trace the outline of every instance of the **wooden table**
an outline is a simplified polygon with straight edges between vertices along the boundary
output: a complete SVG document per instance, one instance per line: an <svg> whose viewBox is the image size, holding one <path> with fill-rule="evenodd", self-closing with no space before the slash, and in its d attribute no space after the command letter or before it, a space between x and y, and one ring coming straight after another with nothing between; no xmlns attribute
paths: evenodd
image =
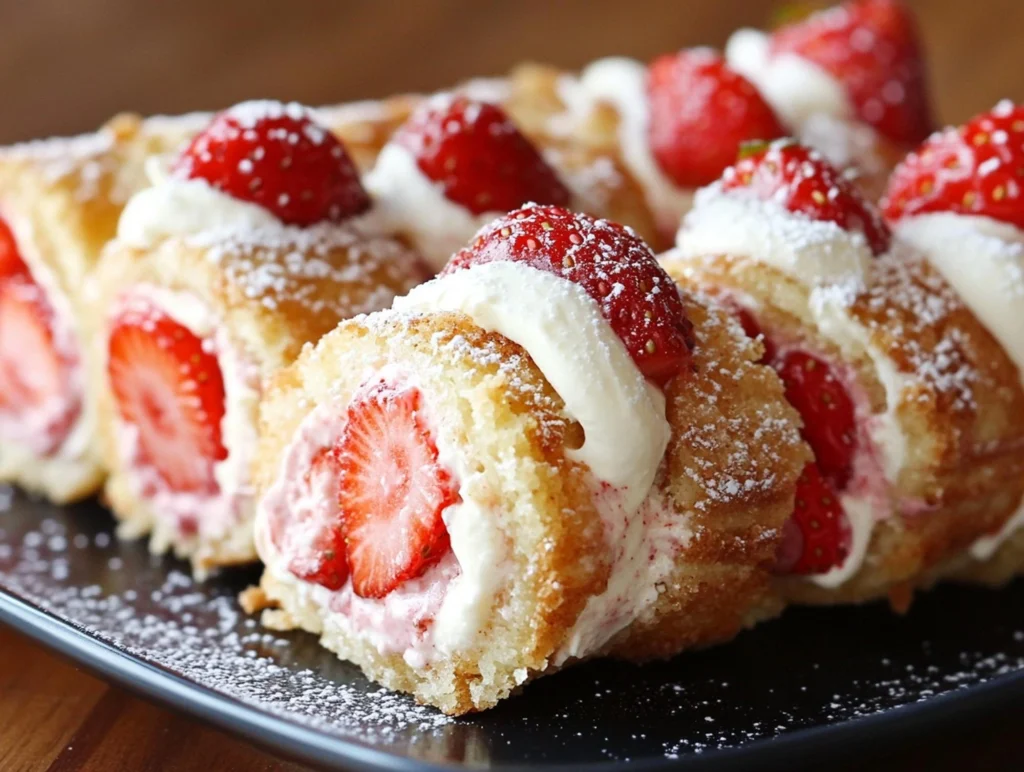
<svg viewBox="0 0 1024 772"><path fill-rule="evenodd" d="M525 58L574 67L603 54L617 53L645 58L686 44L721 44L735 26L764 23L773 4L762 0L568 0L555 3L526 0L500 5L460 0L354 3L179 0L175 2L28 0L0 4L0 143L39 136L90 130L117 111L170 112L217 108L248 97L267 96L319 104L443 86L473 74L499 74ZM137 699L74 668L12 632L0 628L0 768L5 772L61 771L301 770L229 737ZM1019 0L917 0L923 31L929 48L938 113L944 121L958 121L1006 96L1024 100L1024 3ZM1018 728L1024 705L1013 712L943 733L929 743L875 758L872 769L1020 769L1024 755L1024 735Z"/></svg>

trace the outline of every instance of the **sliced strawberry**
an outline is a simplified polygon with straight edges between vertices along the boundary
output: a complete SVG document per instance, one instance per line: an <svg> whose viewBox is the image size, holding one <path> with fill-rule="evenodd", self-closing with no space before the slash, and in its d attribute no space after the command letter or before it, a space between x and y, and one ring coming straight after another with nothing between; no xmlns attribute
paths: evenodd
<svg viewBox="0 0 1024 772"><path fill-rule="evenodd" d="M640 370L649 379L662 387L689 364L692 345L692 326L688 320L675 284L659 265L649 247L630 230L612 222L569 211L560 207L530 205L498 219L480 232L472 244L455 255L442 273L446 273L493 261L517 261L562 277L580 285L600 306L604 316L621 339Z"/></svg>
<svg viewBox="0 0 1024 772"><path fill-rule="evenodd" d="M894 171L882 204L886 216L892 220L915 214L944 211L985 216L1024 228L1024 107L1004 100L991 111L977 116L963 126L932 135L917 151L910 154Z"/></svg>
<svg viewBox="0 0 1024 772"><path fill-rule="evenodd" d="M235 198L260 205L287 224L306 226L325 221L337 222L364 211L369 207L369 199L359 180L358 172L340 141L326 129L317 124L306 109L294 103L288 105L269 101L243 103L217 115L209 126L195 138L178 159L173 170L175 174L190 179L199 178Z"/></svg>
<svg viewBox="0 0 1024 772"><path fill-rule="evenodd" d="M51 438L50 446L55 447L64 436L80 408L72 375L75 362L59 350L55 342L53 329L54 319L53 312L43 290L26 274L10 276L0 283L0 411L18 414L39 410L46 417L44 430Z"/></svg>
<svg viewBox="0 0 1024 772"><path fill-rule="evenodd" d="M863 233L875 256L884 253L891 243L891 233L875 208L867 202L851 183L818 153L790 140L782 140L769 144L756 144L746 147L735 165L727 169L722 179L723 190L747 190L762 200L778 202L788 210L815 220L830 221L849 231Z"/></svg>
<svg viewBox="0 0 1024 772"><path fill-rule="evenodd" d="M811 61L835 77L844 87L860 119L894 142L912 144L920 143L932 130L933 122L921 49L915 23L909 11L896 0L852 0L839 6L812 15L801 21L779 28L772 36L772 54L792 53Z"/></svg>
<svg viewBox="0 0 1024 772"><path fill-rule="evenodd" d="M442 516L445 509L459 501L458 484L438 460L438 451L421 411L421 392L413 386L396 386L378 379L361 387L348 406L346 427L337 448L340 470L340 507L354 592L364 598L381 598L437 563L449 548L449 537Z"/></svg>
<svg viewBox="0 0 1024 772"><path fill-rule="evenodd" d="M506 212L529 202L568 205L570 197L569 191L533 145L516 127L499 106L460 97L429 100L396 132L394 140L412 152L422 173L439 185L447 198L476 214L488 212Z"/></svg>
<svg viewBox="0 0 1024 772"><path fill-rule="evenodd" d="M782 541L777 554L776 572L782 574L812 575L824 573L843 564L849 552L852 536L849 521L833 489L827 480L823 478L815 464L811 463L806 466L797 482L794 513L784 526Z"/></svg>
<svg viewBox="0 0 1024 772"><path fill-rule="evenodd" d="M172 492L214 493L217 487L213 466L228 455L221 438L221 422L225 411L223 378L216 358L204 345L204 341L149 302L135 298L113 321L108 342L108 376L121 420L137 429L139 462L154 469Z"/></svg>
<svg viewBox="0 0 1024 772"><path fill-rule="evenodd" d="M344 534L338 505L340 465L336 449L332 447L321 450L314 459L306 479L314 498L324 506L317 509L307 522L282 524L274 539L289 557L289 570L299 578L337 591L343 587L349 575Z"/></svg>
<svg viewBox="0 0 1024 772"><path fill-rule="evenodd" d="M28 269L21 255L12 231L2 217L0 217L0 281L12 276L28 274Z"/></svg>
<svg viewBox="0 0 1024 772"><path fill-rule="evenodd" d="M649 107L648 138L652 152L663 172L681 187L696 187L711 183L733 162L742 143L757 139L771 140L784 136L786 132L770 107L750 82L727 66L723 58L711 49L697 48L663 56L652 62L648 69L647 92Z"/></svg>
<svg viewBox="0 0 1024 772"><path fill-rule="evenodd" d="M817 465L821 473L839 490L845 489L851 474L852 460L856 447L856 425L854 404L846 390L836 378L827 364L821 360L802 352L794 351L786 354L775 365L785 385L785 396L800 414L804 424L802 434L814 452Z"/></svg>

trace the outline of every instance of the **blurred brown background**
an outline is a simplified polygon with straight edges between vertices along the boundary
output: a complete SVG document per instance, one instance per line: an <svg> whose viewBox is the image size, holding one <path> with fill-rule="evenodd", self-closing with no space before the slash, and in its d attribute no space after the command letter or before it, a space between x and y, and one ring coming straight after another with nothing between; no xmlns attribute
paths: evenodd
<svg viewBox="0 0 1024 772"><path fill-rule="evenodd" d="M701 43L720 46L736 26L765 24L780 3L769 0L527 0L500 3L468 0L287 0L0 0L0 143L46 135L87 131L121 110L170 113L219 108L250 97L271 97L320 104L447 86L470 75L499 75L526 58L574 68L598 56L614 53L646 58L679 47ZM935 98L943 121L957 121L994 104L1002 96L1024 98L1024 1L1014 0L908 0L918 12L931 60Z"/></svg>

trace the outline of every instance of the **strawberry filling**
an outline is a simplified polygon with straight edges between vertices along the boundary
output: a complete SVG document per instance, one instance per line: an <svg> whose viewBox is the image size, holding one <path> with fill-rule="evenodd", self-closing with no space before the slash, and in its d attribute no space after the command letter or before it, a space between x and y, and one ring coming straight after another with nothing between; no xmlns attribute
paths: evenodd
<svg viewBox="0 0 1024 772"><path fill-rule="evenodd" d="M120 423L123 451L138 481L141 495L147 498L176 497L177 505L171 508L181 533L194 534L210 499L221 493L215 469L228 455L221 436L225 407L225 383L211 340L200 337L144 297L127 298L115 314L109 331L107 372Z"/></svg>
<svg viewBox="0 0 1024 772"><path fill-rule="evenodd" d="M7 439L28 445L36 454L48 456L57 452L68 437L82 409L82 395L79 380L79 359L70 329L54 308L45 291L33 278L19 251L12 232L0 218L0 433Z"/></svg>
<svg viewBox="0 0 1024 772"><path fill-rule="evenodd" d="M849 555L852 542L852 528L838 496L855 488L864 487L863 471L857 468L857 456L862 444L857 424L855 403L841 380L824 360L800 350L783 346L766 336L751 311L733 303L736 315L749 337L763 336L766 353L762 361L776 369L784 383L786 398L800 414L803 424L801 434L814 453L815 460L807 465L798 480L793 515L785 525L775 568L779 574L816 575L841 567Z"/></svg>
<svg viewBox="0 0 1024 772"><path fill-rule="evenodd" d="M437 445L423 410L423 394L417 387L376 376L359 388L346 409L344 420L331 443L319 442L302 477L300 498L310 504L274 510L269 522L270 536L294 576L333 591L345 591L336 603L341 610L353 608L352 596L367 601L381 600L418 580L452 553L443 513L461 500L455 476L439 461ZM418 624L427 624L424 616Z"/></svg>

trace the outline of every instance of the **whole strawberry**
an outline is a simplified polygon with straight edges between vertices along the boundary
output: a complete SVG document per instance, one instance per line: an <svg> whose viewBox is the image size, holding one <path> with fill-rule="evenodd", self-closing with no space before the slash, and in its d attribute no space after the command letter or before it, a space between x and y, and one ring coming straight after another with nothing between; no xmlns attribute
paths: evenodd
<svg viewBox="0 0 1024 772"><path fill-rule="evenodd" d="M1024 228L1024 107L1004 100L992 110L975 117L959 128L951 128L929 137L920 148L909 155L893 172L882 205L886 217L894 221L907 216L932 212L948 212L984 216Z"/></svg>
<svg viewBox="0 0 1024 772"><path fill-rule="evenodd" d="M760 143L745 147L738 162L724 173L722 180L723 191L744 190L763 200L778 202L788 210L814 220L834 222L846 230L863 234L874 255L888 251L892 234L875 208L867 202L850 182L818 153L790 140L780 140L770 144Z"/></svg>
<svg viewBox="0 0 1024 772"><path fill-rule="evenodd" d="M736 157L741 144L756 139L770 140L784 136L786 132L770 107L750 82L727 66L723 58L711 49L699 48L662 56L652 62L648 69L647 92L649 107L648 136L652 152L663 172L681 187L696 187L713 182Z"/></svg>
<svg viewBox="0 0 1024 772"><path fill-rule="evenodd" d="M369 207L369 199L360 182L356 168L338 139L315 121L310 112L300 105L264 101L243 103L217 115L206 129L195 137L173 166L173 174L188 179L203 179L215 188L237 199L262 206L287 225L307 226L322 222L338 222L364 211Z"/></svg>
<svg viewBox="0 0 1024 772"><path fill-rule="evenodd" d="M510 211L528 202L563 205L569 204L569 191L533 145L518 129L499 106L462 97L444 96L427 102L397 131L394 140L411 152L423 174L439 185L445 197L475 214Z"/></svg>
<svg viewBox="0 0 1024 772"><path fill-rule="evenodd" d="M675 284L659 265L649 247L629 229L611 222L572 212L560 207L529 205L496 220L480 233L471 245L455 255L442 274L493 261L515 261L562 277L578 284L597 302L603 315L623 342L640 371L650 380L663 386L689 364L692 342L692 331Z"/></svg>
<svg viewBox="0 0 1024 772"><path fill-rule="evenodd" d="M933 122L920 43L913 18L907 9L897 0L853 0L779 29L772 35L772 54L791 53L808 60L832 75L842 84L859 118L894 142L911 145L922 141L932 129Z"/></svg>

